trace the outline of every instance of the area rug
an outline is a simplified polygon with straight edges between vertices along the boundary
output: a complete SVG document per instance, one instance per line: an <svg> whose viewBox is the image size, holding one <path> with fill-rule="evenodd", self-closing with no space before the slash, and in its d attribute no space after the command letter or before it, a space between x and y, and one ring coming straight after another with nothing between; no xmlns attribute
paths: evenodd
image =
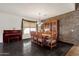
<svg viewBox="0 0 79 59"><path fill-rule="evenodd" d="M51 49L47 47L41 47L35 44L32 44L31 49L32 47L31 53L28 54L29 56L65 56L68 51L70 50L73 45L73 44L63 42L59 41L58 40L57 46ZM27 54L26 54L26 55L27 55Z"/></svg>

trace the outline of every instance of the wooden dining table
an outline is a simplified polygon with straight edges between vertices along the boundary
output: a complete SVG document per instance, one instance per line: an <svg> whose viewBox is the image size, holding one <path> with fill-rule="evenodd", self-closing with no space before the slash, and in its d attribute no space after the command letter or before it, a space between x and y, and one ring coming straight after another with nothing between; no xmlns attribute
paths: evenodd
<svg viewBox="0 0 79 59"><path fill-rule="evenodd" d="M49 34L43 34L42 32L42 36L45 37L51 37L51 35Z"/></svg>

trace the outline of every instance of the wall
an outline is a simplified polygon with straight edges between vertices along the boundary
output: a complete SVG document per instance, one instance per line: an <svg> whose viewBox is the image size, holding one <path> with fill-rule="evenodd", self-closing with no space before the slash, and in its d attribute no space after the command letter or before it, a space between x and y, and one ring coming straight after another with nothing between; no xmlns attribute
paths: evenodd
<svg viewBox="0 0 79 59"><path fill-rule="evenodd" d="M76 11L69 13L65 15L63 15L60 21L60 32L62 39L61 40L66 42L73 43L73 44L78 45L79 43L79 11Z"/></svg>
<svg viewBox="0 0 79 59"><path fill-rule="evenodd" d="M67 42L70 43L77 45L79 44L79 11L75 11L71 12L61 15L54 17L48 19L58 19L60 22L59 21L60 25L60 30L59 33L60 31L60 36L59 36L61 41Z"/></svg>
<svg viewBox="0 0 79 59"><path fill-rule="evenodd" d="M0 43L4 42L3 41L3 30L9 30L14 28L18 30L21 30L21 25L22 17L20 16L18 16L6 13L0 12Z"/></svg>

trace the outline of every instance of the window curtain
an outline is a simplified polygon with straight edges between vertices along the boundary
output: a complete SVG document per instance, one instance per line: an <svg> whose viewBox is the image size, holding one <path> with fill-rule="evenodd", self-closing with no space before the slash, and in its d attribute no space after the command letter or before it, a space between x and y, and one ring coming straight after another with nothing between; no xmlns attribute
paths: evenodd
<svg viewBox="0 0 79 59"><path fill-rule="evenodd" d="M35 22L23 21L23 28L36 28L36 23Z"/></svg>

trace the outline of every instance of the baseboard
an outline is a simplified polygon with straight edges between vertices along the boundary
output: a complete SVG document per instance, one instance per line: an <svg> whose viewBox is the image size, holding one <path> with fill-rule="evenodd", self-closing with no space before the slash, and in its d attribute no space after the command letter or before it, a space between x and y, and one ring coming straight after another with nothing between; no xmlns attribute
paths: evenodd
<svg viewBox="0 0 79 59"><path fill-rule="evenodd" d="M3 43L0 43L0 47L3 47Z"/></svg>
<svg viewBox="0 0 79 59"><path fill-rule="evenodd" d="M58 42L61 42L73 45L75 44L71 43L59 40Z"/></svg>
<svg viewBox="0 0 79 59"><path fill-rule="evenodd" d="M30 39L32 38L26 38L22 40Z"/></svg>

